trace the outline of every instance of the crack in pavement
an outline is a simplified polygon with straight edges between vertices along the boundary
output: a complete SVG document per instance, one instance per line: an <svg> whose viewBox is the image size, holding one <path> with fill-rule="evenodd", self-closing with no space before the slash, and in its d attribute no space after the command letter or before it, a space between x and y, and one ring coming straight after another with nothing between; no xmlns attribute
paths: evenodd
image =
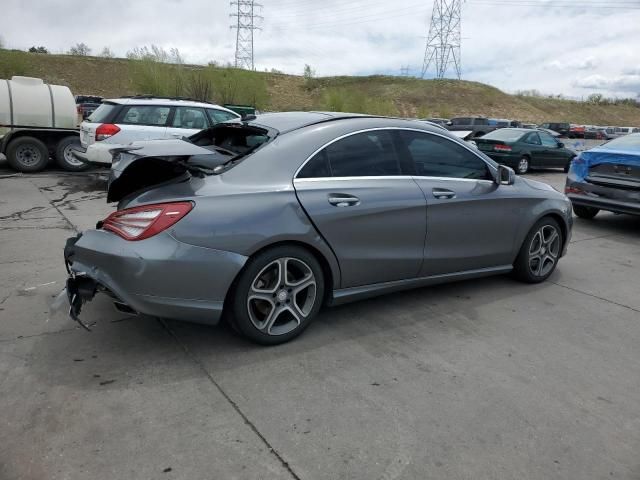
<svg viewBox="0 0 640 480"><path fill-rule="evenodd" d="M46 332L42 332L37 334L27 335L21 335L11 338L3 338L5 339L0 338L0 343L4 343L15 342L25 339L35 338L45 336L53 335L62 334L75 331L81 327L73 327L69 328L55 331Z"/></svg>
<svg viewBox="0 0 640 480"><path fill-rule="evenodd" d="M546 280L555 285L593 298L601 300L614 305L628 309L632 311L640 313L640 309L627 305L619 303L609 299L577 289L569 286L565 285L549 280Z"/></svg>
<svg viewBox="0 0 640 480"><path fill-rule="evenodd" d="M48 199L42 192L41 188L36 185L31 179L28 179L29 183L36 188L41 195L48 201L52 208L54 208L58 213L64 220L70 228L72 230L76 233L79 233L79 231L76 227L71 221L60 209L57 205L53 203L53 201Z"/></svg>
<svg viewBox="0 0 640 480"><path fill-rule="evenodd" d="M196 355L190 351L186 344L180 340L173 330L168 325L164 320L157 318L157 320L171 338L172 337L184 352L205 375L207 378L215 387L244 421L276 458L287 472L291 475L294 480L301 480L301 477L294 471L292 467L258 429L255 424L251 421L238 405L213 377Z"/></svg>

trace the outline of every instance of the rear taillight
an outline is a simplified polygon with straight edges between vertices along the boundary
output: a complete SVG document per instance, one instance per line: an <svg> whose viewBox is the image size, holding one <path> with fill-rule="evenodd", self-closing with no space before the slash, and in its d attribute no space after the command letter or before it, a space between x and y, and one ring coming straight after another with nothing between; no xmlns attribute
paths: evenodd
<svg viewBox="0 0 640 480"><path fill-rule="evenodd" d="M494 151L503 152L510 152L512 151L512 147L508 145L497 144L499 145L494 145Z"/></svg>
<svg viewBox="0 0 640 480"><path fill-rule="evenodd" d="M111 124L102 124L97 127L95 134L95 140L98 141L104 140L118 133L120 129L117 125Z"/></svg>
<svg viewBox="0 0 640 480"><path fill-rule="evenodd" d="M570 186L565 186L565 194L582 194L583 192L583 190L579 188Z"/></svg>
<svg viewBox="0 0 640 480"><path fill-rule="evenodd" d="M192 210L193 206L192 202L177 202L173 203L154 204L117 211L113 213L102 222L102 228L117 234L123 238L131 241L142 240L153 236L165 230L175 224Z"/></svg>

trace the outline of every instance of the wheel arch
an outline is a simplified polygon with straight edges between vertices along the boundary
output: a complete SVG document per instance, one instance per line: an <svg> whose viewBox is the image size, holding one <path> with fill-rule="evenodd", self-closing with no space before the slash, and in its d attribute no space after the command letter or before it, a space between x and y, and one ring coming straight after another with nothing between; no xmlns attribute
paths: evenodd
<svg viewBox="0 0 640 480"><path fill-rule="evenodd" d="M565 246L568 241L569 226L564 216L558 212L552 211L548 211L550 212L546 212L539 217L534 224L547 217L554 219L558 223L560 227L563 239L562 247L562 251L564 251Z"/></svg>
<svg viewBox="0 0 640 480"><path fill-rule="evenodd" d="M229 311L228 305L232 300L232 296L239 278L245 270L250 260L265 251L274 248L285 246L295 246L303 248L313 255L321 266L323 273L325 286L324 297L322 301L324 305L331 297L335 286L340 284L340 272L335 270L332 266L329 260L318 248L306 242L298 240L282 240L263 246L251 253L244 265L238 272L235 277L225 296L223 310Z"/></svg>

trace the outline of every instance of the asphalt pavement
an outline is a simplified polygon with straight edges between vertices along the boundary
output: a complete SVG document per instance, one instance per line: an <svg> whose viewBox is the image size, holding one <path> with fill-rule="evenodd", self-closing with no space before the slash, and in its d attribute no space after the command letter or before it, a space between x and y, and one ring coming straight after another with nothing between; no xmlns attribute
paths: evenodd
<svg viewBox="0 0 640 480"><path fill-rule="evenodd" d="M84 309L84 318L94 323L91 333L82 330L62 313L51 313L50 303L62 288L66 274L61 253L66 238L104 218L114 208L104 202L105 174L98 172L77 175L53 171L32 175L16 175L0 164L0 456L0 479L388 479L640 479L640 218L602 213L592 221L576 220L570 251L550 280L537 286L523 285L503 276L414 290L324 310L304 335L289 344L268 348L249 343L224 327L208 327L117 313L106 298L98 298ZM564 173L548 171L527 175L562 189Z"/></svg>

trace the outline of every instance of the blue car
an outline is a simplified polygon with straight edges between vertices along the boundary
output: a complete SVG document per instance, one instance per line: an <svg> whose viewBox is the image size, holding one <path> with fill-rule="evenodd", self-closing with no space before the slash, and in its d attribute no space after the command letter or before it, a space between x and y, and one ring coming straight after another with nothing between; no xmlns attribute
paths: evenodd
<svg viewBox="0 0 640 480"><path fill-rule="evenodd" d="M578 217L590 219L594 218L600 210L629 214L640 215L640 132L621 137L593 149L583 152L572 161L568 174L566 182L565 192L572 202L574 212Z"/></svg>

